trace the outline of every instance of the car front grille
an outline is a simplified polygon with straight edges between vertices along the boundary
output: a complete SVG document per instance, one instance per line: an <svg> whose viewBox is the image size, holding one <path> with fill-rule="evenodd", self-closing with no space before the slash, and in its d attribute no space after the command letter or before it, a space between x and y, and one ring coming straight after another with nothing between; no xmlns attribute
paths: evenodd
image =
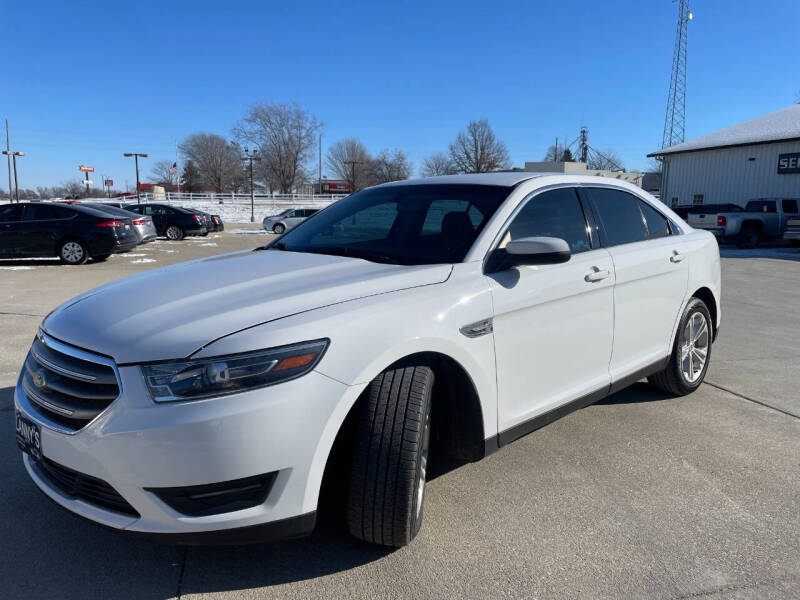
<svg viewBox="0 0 800 600"><path fill-rule="evenodd" d="M111 404L119 396L120 388L112 361L67 346L40 334L34 342L26 359L21 383L23 391L32 409L41 416L70 431L76 431L89 423Z"/></svg>
<svg viewBox="0 0 800 600"><path fill-rule="evenodd" d="M36 469L38 473L55 487L73 499L79 499L91 504L128 516L140 517L139 513L111 486L103 480L80 473L43 457L41 462L36 463Z"/></svg>

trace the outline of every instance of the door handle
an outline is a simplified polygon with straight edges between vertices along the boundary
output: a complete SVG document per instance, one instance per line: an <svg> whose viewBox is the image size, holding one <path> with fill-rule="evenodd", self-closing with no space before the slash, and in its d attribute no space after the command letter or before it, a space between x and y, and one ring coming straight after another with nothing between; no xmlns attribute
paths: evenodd
<svg viewBox="0 0 800 600"><path fill-rule="evenodd" d="M681 254L677 251L673 251L673 255L671 256L670 257L670 261L674 263L678 263L684 260L685 256Z"/></svg>
<svg viewBox="0 0 800 600"><path fill-rule="evenodd" d="M591 283L598 282L607 278L610 274L610 270L601 270L596 267L592 267L593 270L584 277L584 280Z"/></svg>

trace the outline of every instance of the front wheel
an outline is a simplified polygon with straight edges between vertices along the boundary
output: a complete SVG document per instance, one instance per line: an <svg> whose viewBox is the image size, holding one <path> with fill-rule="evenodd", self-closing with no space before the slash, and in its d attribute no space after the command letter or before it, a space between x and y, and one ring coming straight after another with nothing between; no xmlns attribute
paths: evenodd
<svg viewBox="0 0 800 600"><path fill-rule="evenodd" d="M708 308L703 301L697 298L692 298L687 305L680 320L672 354L665 369L648 378L649 382L663 391L676 396L682 396L690 393L697 389L703 381L708 369L712 349L713 325Z"/></svg>
<svg viewBox="0 0 800 600"><path fill-rule="evenodd" d="M166 228L165 234L168 240L177 241L184 239L185 234L182 228L176 225L171 225Z"/></svg>
<svg viewBox="0 0 800 600"><path fill-rule="evenodd" d="M401 362L386 370L371 382L360 401L358 427L356 435L347 511L349 532L355 537L368 542L399 548L409 543L419 531L422 523L430 437L431 399L434 377L433 371L426 365Z"/></svg>
<svg viewBox="0 0 800 600"><path fill-rule="evenodd" d="M83 264L87 261L89 256L86 247L81 241L75 240L69 240L62 243L59 249L59 258L63 263L71 265L79 265Z"/></svg>
<svg viewBox="0 0 800 600"><path fill-rule="evenodd" d="M282 223L278 223L273 226L273 232L278 235L282 235L285 231L285 227Z"/></svg>

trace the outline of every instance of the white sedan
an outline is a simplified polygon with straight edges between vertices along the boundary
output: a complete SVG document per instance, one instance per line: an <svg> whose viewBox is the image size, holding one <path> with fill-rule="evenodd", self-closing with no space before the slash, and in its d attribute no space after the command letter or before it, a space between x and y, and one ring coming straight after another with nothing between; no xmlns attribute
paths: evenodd
<svg viewBox="0 0 800 600"><path fill-rule="evenodd" d="M15 395L17 437L28 473L42 491L69 510L110 527L182 543L232 543L302 535L313 530L324 473L343 461L347 493L345 518L354 537L397 547L409 543L421 528L429 454L448 453L462 460L476 460L560 417L644 378L671 395L691 394L703 381L720 321L720 263L717 242L709 232L694 230L666 207L632 184L604 178L515 172L443 177L381 185L342 199L263 248L192 261L136 275L85 293L59 307L45 319L21 372Z"/></svg>

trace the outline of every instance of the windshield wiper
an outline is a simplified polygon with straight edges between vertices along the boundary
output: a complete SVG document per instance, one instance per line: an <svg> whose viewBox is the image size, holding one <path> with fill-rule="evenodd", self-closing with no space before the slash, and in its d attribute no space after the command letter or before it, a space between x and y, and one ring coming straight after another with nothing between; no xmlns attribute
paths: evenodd
<svg viewBox="0 0 800 600"><path fill-rule="evenodd" d="M341 246L335 246L333 247L320 247L304 248L298 251L304 252L328 255L349 257L354 258L358 258L373 262L392 264L399 264L398 260L390 256L366 250L362 250Z"/></svg>

